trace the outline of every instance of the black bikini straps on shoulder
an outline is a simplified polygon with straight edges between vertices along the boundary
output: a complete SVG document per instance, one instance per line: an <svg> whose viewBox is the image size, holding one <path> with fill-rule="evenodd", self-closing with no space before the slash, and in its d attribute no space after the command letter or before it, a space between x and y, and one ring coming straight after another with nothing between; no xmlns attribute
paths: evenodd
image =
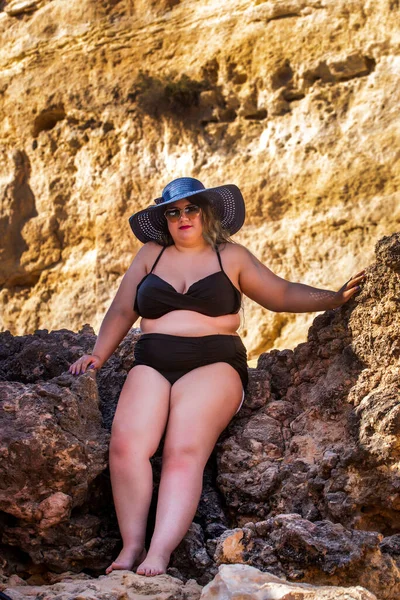
<svg viewBox="0 0 400 600"><path fill-rule="evenodd" d="M216 247L216 251L218 258L219 264L222 271L224 272L223 265L222 267L222 263L219 251L217 245Z"/></svg>
<svg viewBox="0 0 400 600"><path fill-rule="evenodd" d="M231 314L235 314L240 310L241 302L241 293L233 284L223 269L222 262L218 250L216 250L220 266L219 270L199 279L191 284L185 293L180 293L167 281L151 272L143 278L137 287L135 303L135 310L142 318L157 319L170 312L180 310L193 311L207 316L214 317ZM163 247L152 268L152 272L165 249Z"/></svg>
<svg viewBox="0 0 400 600"><path fill-rule="evenodd" d="M150 273L152 273L160 258L166 248L166 246L164 246L159 254L156 259L151 269Z"/></svg>
<svg viewBox="0 0 400 600"><path fill-rule="evenodd" d="M166 248L166 246L164 246L159 254L156 259L150 271L150 273L152 273L162 255ZM225 272L224 271L220 255L217 245L216 247L216 251L220 267L223 272Z"/></svg>

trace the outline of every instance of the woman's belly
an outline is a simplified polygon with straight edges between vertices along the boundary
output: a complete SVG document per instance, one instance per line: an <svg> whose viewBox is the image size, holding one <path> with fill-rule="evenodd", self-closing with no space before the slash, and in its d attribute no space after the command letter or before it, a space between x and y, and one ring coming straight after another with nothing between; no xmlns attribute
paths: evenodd
<svg viewBox="0 0 400 600"><path fill-rule="evenodd" d="M150 319L142 318L140 324L140 328L143 334L148 333L162 333L171 335L192 336L198 336L218 334L231 335L238 335L237 330L240 325L240 314L231 314L218 317L210 317L193 311L181 310L176 310L168 313L157 319Z"/></svg>

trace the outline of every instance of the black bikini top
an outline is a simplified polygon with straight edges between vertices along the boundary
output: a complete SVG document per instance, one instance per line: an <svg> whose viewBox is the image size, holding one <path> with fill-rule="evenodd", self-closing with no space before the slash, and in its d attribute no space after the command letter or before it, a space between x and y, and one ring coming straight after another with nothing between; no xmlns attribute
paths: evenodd
<svg viewBox="0 0 400 600"><path fill-rule="evenodd" d="M165 249L165 246L158 256L150 272L138 283L134 307L135 312L141 317L155 319L175 310L189 310L213 317L237 313L241 305L241 293L233 284L224 271L218 249L216 249L221 270L211 274L193 283L184 294L177 292L173 286L163 279L156 275L153 271Z"/></svg>

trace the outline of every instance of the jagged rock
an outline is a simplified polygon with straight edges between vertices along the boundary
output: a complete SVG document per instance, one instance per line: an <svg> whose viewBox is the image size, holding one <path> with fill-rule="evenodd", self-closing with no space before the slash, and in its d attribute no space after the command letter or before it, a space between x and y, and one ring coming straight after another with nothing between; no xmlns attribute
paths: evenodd
<svg viewBox="0 0 400 600"><path fill-rule="evenodd" d="M0 499L2 542L8 548L15 547L26 552L34 563L59 571L81 570L84 566L97 573L103 572L117 550L119 537L115 514L110 509L112 498L107 465L109 431L121 387L133 361L133 347L138 334L135 329L129 333L117 352L97 376L97 386L92 373L76 378L66 372L69 365L81 355L92 350L96 337L88 325L77 334L64 330L53 332L42 330L31 336L14 337L8 332L0 333L0 388L2 439L0 470ZM33 569L25 564L19 564L18 572L29 574ZM6 561L13 560L8 549L4 554ZM27 471L24 464L30 464L32 468Z"/></svg>
<svg viewBox="0 0 400 600"><path fill-rule="evenodd" d="M96 338L94 331L89 325L85 325L77 334L65 329L56 331L39 330L33 335L14 337L8 332L0 333L0 381L16 381L24 383L32 383L43 380L48 380L66 373L70 364L84 354L92 351ZM97 379L99 394L99 404L103 417L103 425L110 430L117 401L125 379L134 361L133 349L136 341L140 335L139 330L133 329L127 335L119 347L117 352L110 358L98 374Z"/></svg>
<svg viewBox="0 0 400 600"><path fill-rule="evenodd" d="M161 575L151 578L140 576L128 571L114 571L110 575L88 580L83 577L81 582L76 576L71 582L67 579L49 586L15 586L6 588L4 592L14 600L23 600L31 597L59 600L139 600L148 598L150 600L199 600L202 588L193 580L183 583L179 580L168 575Z"/></svg>
<svg viewBox="0 0 400 600"><path fill-rule="evenodd" d="M280 515L265 521L247 524L242 528L225 531L216 542L214 558L218 565L225 564L240 563L250 565L284 578L316 584L343 585L360 585L377 594L380 599L395 599L400 587L400 570L395 561L384 549L394 552L393 542L388 541L386 545L380 545L383 536L375 532L347 530L341 525L326 521L309 522L298 515Z"/></svg>
<svg viewBox="0 0 400 600"><path fill-rule="evenodd" d="M205 547L205 538L204 533L200 525L193 522L190 528L184 539L175 551L172 558L171 566L168 570L169 574L174 575L183 580L189 576L195 578L197 582L203 585L209 582L212 577L216 574L217 568L212 558Z"/></svg>
<svg viewBox="0 0 400 600"><path fill-rule="evenodd" d="M258 368L250 374L261 380L263 372L270 390L267 401L251 412L240 413L218 445L218 483L229 509L241 525L283 513L297 513L312 521L328 519L351 528L379 531L387 536L396 533L400 526L399 498L400 478L395 467L399 459L400 415L398 403L399 391L400 321L398 307L400 280L393 266L398 265L400 234L395 234L377 244L377 262L367 269L367 279L362 291L353 301L337 310L329 311L315 319L306 343L300 344L294 351L272 352L260 356Z"/></svg>
<svg viewBox="0 0 400 600"><path fill-rule="evenodd" d="M101 427L101 415L98 405L97 385L89 374L76 380L71 376L61 375L46 382L27 384L12 382L0 382L0 399L1 403L0 426L2 433L0 447L0 510L7 516L2 532L2 543L21 548L30 555L35 563L44 563L65 570L72 565L79 568L83 567L82 559L98 562L98 554L111 544L101 538L102 523L98 516L78 514L80 507L89 501L92 483L105 470L107 463L108 433Z"/></svg>
<svg viewBox="0 0 400 600"><path fill-rule="evenodd" d="M44 5L48 0L12 0L5 5L4 10L8 15L13 17L21 15L26 13L30 13L36 10L40 7Z"/></svg>
<svg viewBox="0 0 400 600"><path fill-rule="evenodd" d="M238 598L251 598L255 600L344 600L377 600L376 596L361 587L315 586L297 583L291 583L266 572L262 572L250 566L237 564L239 565L225 565L220 567L219 572L215 579L204 588L201 595L201 600L234 600Z"/></svg>

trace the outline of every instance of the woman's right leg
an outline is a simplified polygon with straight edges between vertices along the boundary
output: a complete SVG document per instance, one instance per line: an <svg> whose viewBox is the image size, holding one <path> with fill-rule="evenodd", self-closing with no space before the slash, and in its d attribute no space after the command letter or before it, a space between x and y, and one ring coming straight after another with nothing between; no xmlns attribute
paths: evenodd
<svg viewBox="0 0 400 600"><path fill-rule="evenodd" d="M112 427L109 462L113 495L123 546L119 556L107 569L106 574L115 569L131 569L133 565L144 558L144 546L148 513L153 491L153 481L150 457L156 452L168 420L171 384L153 368L143 365L136 365L129 373L120 395Z"/></svg>

